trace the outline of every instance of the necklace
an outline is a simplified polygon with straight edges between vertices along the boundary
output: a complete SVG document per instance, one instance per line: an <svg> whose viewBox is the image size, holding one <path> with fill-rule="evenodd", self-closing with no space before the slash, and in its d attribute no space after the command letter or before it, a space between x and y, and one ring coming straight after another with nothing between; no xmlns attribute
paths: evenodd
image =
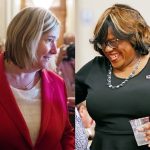
<svg viewBox="0 0 150 150"><path fill-rule="evenodd" d="M35 80L34 79L32 80L26 85L24 85L24 89L28 89L29 87Z"/></svg>
<svg viewBox="0 0 150 150"><path fill-rule="evenodd" d="M24 89L29 89L29 87L30 87L32 83L36 83L38 81L39 77L38 73L34 76L36 77L32 79L34 80L32 80L26 85L24 85Z"/></svg>
<svg viewBox="0 0 150 150"><path fill-rule="evenodd" d="M117 89L125 85L125 82L126 84L129 80L130 79L135 75L135 73L139 67L139 65L141 61L140 57L138 60L138 61L133 69L133 70L127 78L119 84L117 85L112 85L112 76L111 78L112 74L112 67L110 63L110 69L108 70L107 79L107 86L112 89Z"/></svg>

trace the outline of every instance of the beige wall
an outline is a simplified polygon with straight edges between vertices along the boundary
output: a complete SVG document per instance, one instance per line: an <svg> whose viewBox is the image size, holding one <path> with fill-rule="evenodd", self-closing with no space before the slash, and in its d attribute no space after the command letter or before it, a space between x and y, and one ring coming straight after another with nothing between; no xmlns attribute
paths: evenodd
<svg viewBox="0 0 150 150"><path fill-rule="evenodd" d="M67 10L66 26L66 32L75 33L75 0L66 0Z"/></svg>
<svg viewBox="0 0 150 150"><path fill-rule="evenodd" d="M93 32L96 22L98 19L101 13L108 7L115 3L121 3L128 4L133 7L139 10L140 12L147 21L149 25L150 23L150 9L149 0L76 0L76 71L78 71L80 67L93 58L93 57L98 54L95 52L94 51L92 47L89 43L89 38L92 38Z"/></svg>

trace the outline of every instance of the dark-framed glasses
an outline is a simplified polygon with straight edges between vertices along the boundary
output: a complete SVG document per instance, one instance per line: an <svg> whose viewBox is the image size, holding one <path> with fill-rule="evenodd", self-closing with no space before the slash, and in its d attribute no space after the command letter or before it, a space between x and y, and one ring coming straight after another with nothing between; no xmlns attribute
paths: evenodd
<svg viewBox="0 0 150 150"><path fill-rule="evenodd" d="M115 49L113 48L118 48L118 46L120 39L113 39L111 40L105 41L105 42L101 44L99 43L97 43L97 46L101 49L105 49L108 45L109 47Z"/></svg>

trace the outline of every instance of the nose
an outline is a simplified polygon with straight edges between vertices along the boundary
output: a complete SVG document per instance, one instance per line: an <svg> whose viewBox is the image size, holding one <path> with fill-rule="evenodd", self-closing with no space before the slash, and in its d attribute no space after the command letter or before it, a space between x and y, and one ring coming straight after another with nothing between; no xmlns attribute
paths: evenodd
<svg viewBox="0 0 150 150"><path fill-rule="evenodd" d="M57 47L56 42L53 41L51 44L50 51L51 54L56 54L57 52Z"/></svg>

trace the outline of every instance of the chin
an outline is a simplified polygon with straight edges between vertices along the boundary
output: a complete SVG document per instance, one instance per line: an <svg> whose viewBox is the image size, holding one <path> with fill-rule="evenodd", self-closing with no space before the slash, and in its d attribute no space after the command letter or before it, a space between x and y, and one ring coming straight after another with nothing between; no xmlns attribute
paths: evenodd
<svg viewBox="0 0 150 150"><path fill-rule="evenodd" d="M120 69L124 67L123 66L122 63L118 63L120 62L116 63L111 63L112 67L116 69Z"/></svg>
<svg viewBox="0 0 150 150"><path fill-rule="evenodd" d="M48 67L49 63L50 62L41 61L43 62L39 63L39 67L42 69L46 69Z"/></svg>

